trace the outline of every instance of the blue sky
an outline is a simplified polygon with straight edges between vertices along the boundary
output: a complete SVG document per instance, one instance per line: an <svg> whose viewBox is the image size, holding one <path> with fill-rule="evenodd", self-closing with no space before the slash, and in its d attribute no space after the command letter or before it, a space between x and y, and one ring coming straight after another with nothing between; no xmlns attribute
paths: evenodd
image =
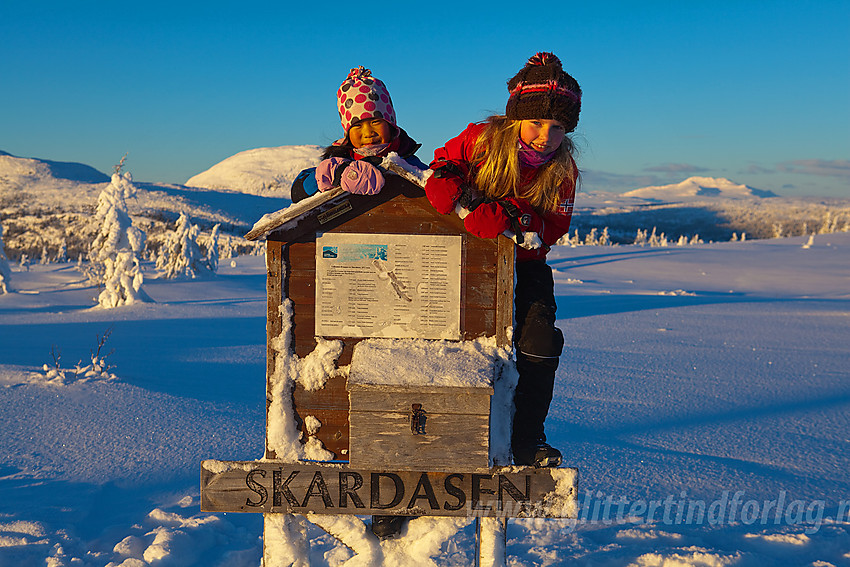
<svg viewBox="0 0 850 567"><path fill-rule="evenodd" d="M257 147L330 143L342 133L335 107L335 91L351 67L363 64L388 85L401 126L423 145L418 156L429 162L435 149L470 123L505 109L506 82L535 51L554 51L584 88L583 108L577 135L586 190L622 190L680 181L691 175L724 177L784 195L850 196L850 1L732 2L727 1L366 3L306 2L289 7L290 2L51 2L0 2L0 148L16 156L86 163L106 172L128 151L127 167L137 180L180 183L237 152Z"/></svg>

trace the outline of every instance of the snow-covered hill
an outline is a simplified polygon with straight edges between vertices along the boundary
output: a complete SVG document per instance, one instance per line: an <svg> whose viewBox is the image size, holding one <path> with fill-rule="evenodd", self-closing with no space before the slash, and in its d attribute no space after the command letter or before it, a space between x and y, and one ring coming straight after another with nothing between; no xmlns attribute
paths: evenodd
<svg viewBox="0 0 850 567"><path fill-rule="evenodd" d="M723 241L746 232L748 238L765 238L841 230L850 225L850 199L785 198L724 179L694 177L677 184L639 189L622 194L583 190L577 197L572 229L583 235L606 228L613 243L633 243L638 230L663 232L668 240L698 236L707 241ZM237 153L192 178L184 185L137 182L138 195L129 205L131 214L151 237L169 228L183 211L205 231L220 223L222 232L239 240L261 216L288 207L290 186L298 172L319 162L320 146L301 145L252 149ZM46 248L52 254L65 238L69 256L76 258L84 249L91 228L88 220L107 177L90 166L16 157L2 151L0 158L0 222L4 224L7 254L15 260L23 254L36 258ZM132 161L125 168L132 173Z"/></svg>
<svg viewBox="0 0 850 567"><path fill-rule="evenodd" d="M10 258L17 260L25 253L30 259L39 258L43 250L53 257L64 241L69 257L76 258L87 250L94 229L90 221L99 193L108 183L110 177L86 165L31 158L20 158L4 152L0 157L0 221L3 225L6 251ZM192 222L208 232L214 224L220 224L222 232L239 240L264 213L286 206L290 201L278 197L255 195L239 191L206 189L166 184L135 182L138 189L136 196L129 204L130 212L135 222L152 237L172 227L181 213L186 213ZM157 238L148 238L150 243L155 243ZM127 169L132 172L132 162Z"/></svg>
<svg viewBox="0 0 850 567"><path fill-rule="evenodd" d="M222 161L203 172L190 178L186 183L187 186L221 190L237 191L259 195L289 198L291 185L298 173L303 169L318 165L322 148L318 146L303 145L260 148L240 152Z"/></svg>
<svg viewBox="0 0 850 567"><path fill-rule="evenodd" d="M57 182L61 180L85 183L101 183L109 181L109 177L105 174L88 165L71 162L61 162L29 158L22 158L14 156L4 151L0 151L0 177L4 182L24 186L31 183L40 183Z"/></svg>
<svg viewBox="0 0 850 567"><path fill-rule="evenodd" d="M768 238L847 230L850 225L850 199L803 197L781 197L771 191L758 189L723 178L691 177L681 182L660 186L649 186L618 194L601 191L582 192L577 196L572 228L585 235L594 229L600 232L607 228L609 237L616 243L633 243L638 229L648 231L656 228L658 234L664 233L669 240L699 237L707 241L724 241L746 233L748 238Z"/></svg>
<svg viewBox="0 0 850 567"><path fill-rule="evenodd" d="M627 197L637 197L670 203L683 201L713 199L744 199L777 197L777 195L770 191L757 189L743 184L737 184L725 178L697 177L691 177L679 183L660 186L650 186L622 193Z"/></svg>

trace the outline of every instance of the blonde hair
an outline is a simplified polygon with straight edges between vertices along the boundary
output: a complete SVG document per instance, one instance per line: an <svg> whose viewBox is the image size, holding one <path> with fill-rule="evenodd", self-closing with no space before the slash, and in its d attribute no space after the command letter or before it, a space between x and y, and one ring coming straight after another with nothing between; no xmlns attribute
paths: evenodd
<svg viewBox="0 0 850 567"><path fill-rule="evenodd" d="M503 115L489 116L487 124L475 142L472 153L472 164L476 169L472 181L476 188L487 198L495 200L511 197L527 200L537 211L544 213L556 211L560 202L560 189L565 180L569 180L574 191L579 181L580 175L573 157L574 146L569 137L565 137L552 158L539 168L529 183L522 184L518 145L520 138L521 120L512 120Z"/></svg>

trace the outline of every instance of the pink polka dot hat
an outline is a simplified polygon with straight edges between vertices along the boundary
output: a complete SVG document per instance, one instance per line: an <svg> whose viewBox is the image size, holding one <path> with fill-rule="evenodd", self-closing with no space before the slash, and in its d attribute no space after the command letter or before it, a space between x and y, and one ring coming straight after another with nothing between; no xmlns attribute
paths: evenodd
<svg viewBox="0 0 850 567"><path fill-rule="evenodd" d="M346 79L341 85L337 93L338 108L343 129L347 134L350 127L359 121L372 118L382 118L397 127L395 114L389 93L384 83L378 79L371 76L371 71L361 66L351 69Z"/></svg>

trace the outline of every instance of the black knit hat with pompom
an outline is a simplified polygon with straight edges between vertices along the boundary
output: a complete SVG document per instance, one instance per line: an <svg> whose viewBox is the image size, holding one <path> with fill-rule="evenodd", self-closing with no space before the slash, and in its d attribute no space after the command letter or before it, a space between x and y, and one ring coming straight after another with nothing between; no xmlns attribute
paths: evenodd
<svg viewBox="0 0 850 567"><path fill-rule="evenodd" d="M556 119L565 126L567 132L573 131L577 126L581 104L581 88L573 77L563 71L561 61L553 53L541 52L531 57L523 68L507 83L510 96L506 106L506 116L510 119L518 120L529 119Z"/></svg>

